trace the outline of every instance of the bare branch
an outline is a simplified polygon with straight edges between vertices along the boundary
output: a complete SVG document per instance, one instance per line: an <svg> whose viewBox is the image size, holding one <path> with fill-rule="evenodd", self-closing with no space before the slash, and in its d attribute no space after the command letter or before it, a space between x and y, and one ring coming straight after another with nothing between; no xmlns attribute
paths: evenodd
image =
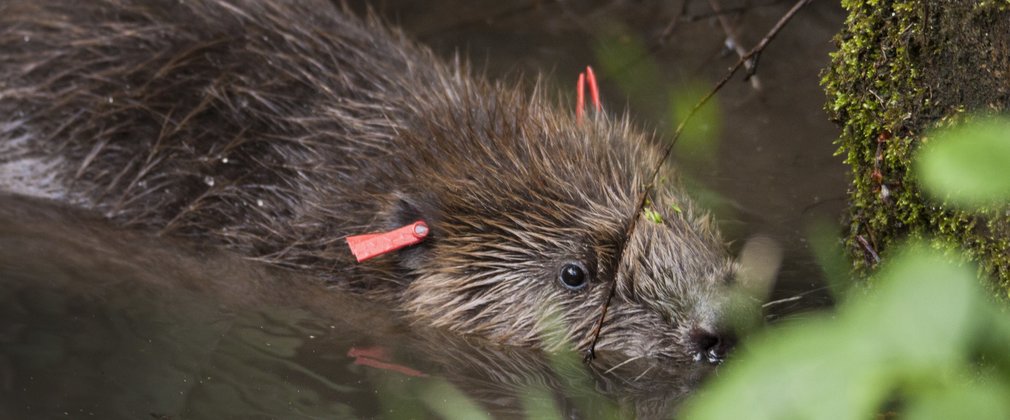
<svg viewBox="0 0 1010 420"><path fill-rule="evenodd" d="M790 10L780 18L778 22L772 27L759 43L745 54L731 67L720 81L703 97L697 102L684 119L678 125L671 140L666 147L662 156L649 179L649 183L641 198L638 209L639 213L644 206L648 195L654 186L656 179L662 166L669 157L673 148L683 132L687 124L693 117L736 73L747 62L752 59L756 61L765 48L778 34L781 30L795 15L803 7L813 0L798 0Z"/></svg>
<svg viewBox="0 0 1010 420"><path fill-rule="evenodd" d="M740 59L743 59L747 53L744 49L737 34L735 29L729 20L727 14L723 13L721 6L717 0L709 0L710 5L726 35L726 42L727 46L735 51ZM756 70L756 62L748 59L743 61L749 75L753 75ZM754 76L749 78L750 83L755 90L761 90L761 84L758 77Z"/></svg>

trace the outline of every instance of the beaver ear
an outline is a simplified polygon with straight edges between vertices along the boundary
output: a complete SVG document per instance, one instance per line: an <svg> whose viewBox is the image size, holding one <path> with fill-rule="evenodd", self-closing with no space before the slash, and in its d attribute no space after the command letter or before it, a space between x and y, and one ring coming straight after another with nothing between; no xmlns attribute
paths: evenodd
<svg viewBox="0 0 1010 420"><path fill-rule="evenodd" d="M412 271L421 269L428 261L434 242L439 239L439 233L437 216L427 193L409 193L398 191L393 193L383 213L388 228L393 229L420 221L424 221L429 227L429 232L426 238L421 242L398 251L399 263L403 268Z"/></svg>

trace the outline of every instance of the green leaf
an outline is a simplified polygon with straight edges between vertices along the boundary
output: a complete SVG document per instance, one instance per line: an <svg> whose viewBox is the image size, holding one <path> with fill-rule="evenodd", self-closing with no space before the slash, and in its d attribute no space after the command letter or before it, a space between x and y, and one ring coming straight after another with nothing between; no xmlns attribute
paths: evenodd
<svg viewBox="0 0 1010 420"><path fill-rule="evenodd" d="M659 224L663 224L663 218L661 214L656 211L648 207L643 209L644 215L646 219L654 223Z"/></svg>
<svg viewBox="0 0 1010 420"><path fill-rule="evenodd" d="M986 383L962 384L925 393L910 402L907 414L904 418L916 420L981 419L1004 420L1010 418L1010 393L1005 384L998 382L988 382Z"/></svg>
<svg viewBox="0 0 1010 420"><path fill-rule="evenodd" d="M949 262L949 258L918 243L909 247L883 266L879 274L879 286L874 294L851 305L847 314L853 324L859 326L881 351L881 359L888 369L904 370L903 374L938 371L954 363L960 362L967 351L969 341L977 323L975 308L982 303L974 268Z"/></svg>
<svg viewBox="0 0 1010 420"><path fill-rule="evenodd" d="M754 342L738 359L730 361L710 385L689 402L684 419L748 419L752 420L795 419L865 419L878 404L886 384L874 369L878 365L867 341L855 339L860 334L846 325L827 318L818 318L780 329Z"/></svg>
<svg viewBox="0 0 1010 420"><path fill-rule="evenodd" d="M807 226L808 242L813 255L824 273L824 277L834 297L840 300L846 298L850 289L855 285L854 280L849 276L851 262L846 258L847 252L843 249L842 244L838 236L838 228L834 222L819 220Z"/></svg>
<svg viewBox="0 0 1010 420"><path fill-rule="evenodd" d="M490 419L490 417L483 408L452 385L447 382L439 380L421 389L419 395L421 399L425 404L442 418L449 419Z"/></svg>
<svg viewBox="0 0 1010 420"><path fill-rule="evenodd" d="M1003 118L978 118L964 124L936 132L929 136L918 154L915 166L924 189L939 198L945 198L958 205L970 208L976 208L993 204L1010 202L1010 120Z"/></svg>
<svg viewBox="0 0 1010 420"><path fill-rule="evenodd" d="M769 334L754 341L725 366L708 388L688 405L685 418L696 419L871 419L904 383L941 381L968 359L970 341L979 324L972 310L982 305L973 270L949 262L941 255L919 246L896 256L883 269L874 294L845 302L836 318L816 318L771 330Z"/></svg>

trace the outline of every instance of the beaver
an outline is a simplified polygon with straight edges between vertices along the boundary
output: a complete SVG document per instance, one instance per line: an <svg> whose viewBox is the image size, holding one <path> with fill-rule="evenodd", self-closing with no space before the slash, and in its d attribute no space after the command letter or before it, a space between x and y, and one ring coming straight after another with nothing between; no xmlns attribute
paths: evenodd
<svg viewBox="0 0 1010 420"><path fill-rule="evenodd" d="M352 291L400 309L410 321L503 344L557 350L563 347L692 363L721 361L731 341L722 333L734 263L708 214L698 208L675 182L675 169L666 164L653 179L661 154L654 141L624 118L596 111L583 120L551 100L539 83L492 81L478 75L459 57L444 61L371 13L363 17L324 0L277 2L254 0L11 0L0 3L0 185L8 192L46 198L95 210L121 225L231 248L251 259L307 272L334 288ZM420 219L431 229L423 242L358 264L344 241L349 236L392 230Z"/></svg>

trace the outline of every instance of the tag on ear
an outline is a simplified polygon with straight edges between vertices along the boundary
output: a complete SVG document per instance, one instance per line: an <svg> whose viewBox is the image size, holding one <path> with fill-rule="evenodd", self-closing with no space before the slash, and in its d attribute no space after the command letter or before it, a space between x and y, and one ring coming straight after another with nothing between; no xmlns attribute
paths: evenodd
<svg viewBox="0 0 1010 420"><path fill-rule="evenodd" d="M420 242L429 234L429 229L425 221L417 221L413 223L388 232L348 236L346 240L357 261L362 262L368 259L394 251Z"/></svg>
<svg viewBox="0 0 1010 420"><path fill-rule="evenodd" d="M577 122L581 123L584 117L585 111L585 87L588 82L589 89L592 103L597 113L602 113L602 107L599 94L599 90L594 72L590 66L586 66L586 71L580 73L577 83L577 93L576 112Z"/></svg>

